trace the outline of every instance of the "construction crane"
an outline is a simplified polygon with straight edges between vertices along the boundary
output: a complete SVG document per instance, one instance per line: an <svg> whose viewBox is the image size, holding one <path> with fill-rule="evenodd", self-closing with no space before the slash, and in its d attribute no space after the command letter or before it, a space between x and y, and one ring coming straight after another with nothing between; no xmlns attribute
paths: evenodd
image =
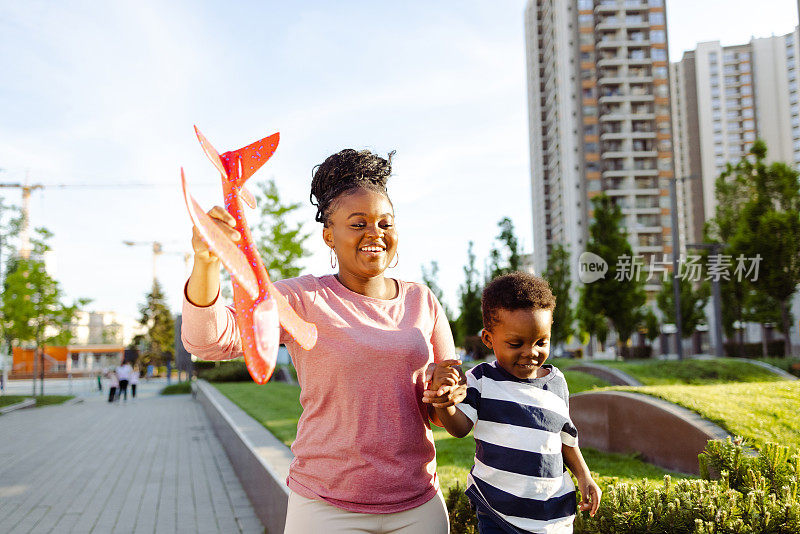
<svg viewBox="0 0 800 534"><path fill-rule="evenodd" d="M0 183L0 188L9 188L20 189L22 193L22 222L20 234L21 245L20 248L20 255L25 259L29 259L31 250L30 241L30 200L31 192L38 189L71 188L108 189L133 188L158 188L165 187L176 188L174 184L133 183L117 184L43 184L28 184L27 173L25 183ZM197 184L200 185L213 185L208 183Z"/></svg>
<svg viewBox="0 0 800 534"><path fill-rule="evenodd" d="M164 251L162 242L157 241L145 242L138 242L126 240L122 242L127 246L147 246L152 248L152 266L153 284L155 284L157 277L157 270L156 266L157 262L157 257L161 255L179 255L183 256L187 275L188 277L189 263L191 258L191 254L186 252L170 251Z"/></svg>

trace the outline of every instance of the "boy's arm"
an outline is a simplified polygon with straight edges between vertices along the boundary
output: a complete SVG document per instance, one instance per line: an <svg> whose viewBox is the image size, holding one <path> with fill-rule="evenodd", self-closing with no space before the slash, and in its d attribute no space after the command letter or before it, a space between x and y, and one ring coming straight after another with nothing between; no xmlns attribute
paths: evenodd
<svg viewBox="0 0 800 534"><path fill-rule="evenodd" d="M447 431L454 437L461 438L465 436L471 431L473 424L471 420L461 411L454 405L446 407L436 407L435 412L439 420Z"/></svg>
<svg viewBox="0 0 800 534"><path fill-rule="evenodd" d="M602 492L599 487L593 479L586 463L578 446L569 446L562 444L562 454L565 464L575 476L577 480L582 499L579 505L579 509L583 511L589 510L590 516L594 516L598 509Z"/></svg>

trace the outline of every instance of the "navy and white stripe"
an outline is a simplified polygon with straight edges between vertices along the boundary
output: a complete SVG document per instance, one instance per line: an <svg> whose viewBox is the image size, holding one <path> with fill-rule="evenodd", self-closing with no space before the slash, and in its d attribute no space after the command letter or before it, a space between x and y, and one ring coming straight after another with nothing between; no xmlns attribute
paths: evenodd
<svg viewBox="0 0 800 534"><path fill-rule="evenodd" d="M473 432L476 444L475 464L470 473L467 494L480 511L491 514L513 532L518 529L524 532L571 532L577 504L574 485L563 464L562 445L577 446L577 431L569 416L567 384L562 373L551 365L544 366L551 372L546 376L527 380L514 377L495 362L480 364L467 373L467 397L458 407L474 424Z"/></svg>

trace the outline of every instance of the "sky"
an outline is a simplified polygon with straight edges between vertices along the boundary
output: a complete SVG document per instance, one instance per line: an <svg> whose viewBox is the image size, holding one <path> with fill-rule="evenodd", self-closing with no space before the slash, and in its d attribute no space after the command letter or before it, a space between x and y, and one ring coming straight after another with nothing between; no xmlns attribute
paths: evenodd
<svg viewBox="0 0 800 534"><path fill-rule="evenodd" d="M196 124L220 152L236 149L279 130L282 137L276 154L250 181L275 180L284 201L302 203L295 217L311 235L305 273L331 273L329 254L308 198L312 168L342 148L368 149L381 154L396 150L389 187L399 234L399 263L388 275L414 281L421 281L421 266L437 261L446 303L454 309L470 240L482 270L502 218L511 217L525 253L533 249L523 15L525 0L376 2L372 1L235 2L130 0L53 2L0 0L0 183L23 182L71 187L47 187L31 195L31 226L51 229L54 273L69 299L91 297L87 310L114 311L134 317L152 283L152 254L150 245L125 246L122 241L161 242L167 254L157 257L157 274L173 311L179 311L183 283L188 275L182 254L190 251L191 224L180 192L180 168L184 167L191 192L206 210L222 202L220 176L204 155L191 129ZM765 0L754 6L745 0L667 0L669 54L673 61L701 41L720 40L723 45L745 43L751 38L789 33L797 23L796 0ZM6 202L21 203L19 190L0 189Z"/></svg>

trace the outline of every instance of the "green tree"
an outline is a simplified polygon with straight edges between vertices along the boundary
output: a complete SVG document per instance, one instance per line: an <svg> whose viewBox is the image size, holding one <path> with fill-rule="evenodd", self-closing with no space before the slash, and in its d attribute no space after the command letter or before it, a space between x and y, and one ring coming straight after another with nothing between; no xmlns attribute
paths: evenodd
<svg viewBox="0 0 800 534"><path fill-rule="evenodd" d="M468 246L468 262L464 267L465 281L459 288L460 313L457 322L457 343L463 345L468 336L476 336L483 326L481 307L482 288L479 281L480 279L478 271L475 265L475 261L476 257L473 251L473 242L471 240Z"/></svg>
<svg viewBox="0 0 800 534"><path fill-rule="evenodd" d="M421 267L423 283L430 289L441 305L449 322L452 323L453 317L452 312L446 304L444 300L443 292L437 281L439 270L438 262L434 261L431 261L429 270L424 265Z"/></svg>
<svg viewBox="0 0 800 534"><path fill-rule="evenodd" d="M551 289L557 300L551 333L551 344L555 346L568 342L574 332L573 325L575 314L572 308L570 295L571 285L570 253L561 243L553 245L548 259L544 278L549 282Z"/></svg>
<svg viewBox="0 0 800 534"><path fill-rule="evenodd" d="M35 237L31 240L32 252L29 258L15 257L11 258L8 264L8 271L3 282L3 293L0 302L0 313L5 340L12 347L31 342L35 344L36 358L41 360L45 345L65 345L73 338L70 326L77 311L89 302L89 299L79 299L70 306L62 302L63 294L60 284L47 273L42 256L50 247L45 242L53 235L45 228L36 228ZM40 365L39 370L42 381L39 394L43 394L44 368Z"/></svg>
<svg viewBox="0 0 800 534"><path fill-rule="evenodd" d="M617 333L620 352L623 345L627 343L635 329L643 320L642 308L646 300L643 280L639 280L638 271L634 268L623 271L625 258L633 265L632 249L622 225L623 216L619 207L607 195L603 194L593 198L593 220L590 226L590 235L586 250L606 260L609 267L605 277L591 283L582 285L581 291L579 319L586 331L601 335L605 327L599 317L607 318Z"/></svg>
<svg viewBox="0 0 800 534"><path fill-rule="evenodd" d="M258 182L255 194L259 218L250 227L252 236L267 271L272 280L296 277L301 273L300 261L309 255L309 251L305 248L305 242L311 235L303 232L302 222L290 226L288 218L300 207L301 203L282 204L278 189L273 178L265 182ZM222 290L223 296L231 299L230 274L224 269L223 280L227 282Z"/></svg>
<svg viewBox="0 0 800 534"><path fill-rule="evenodd" d="M678 280L680 295L682 334L683 338L689 338L696 330L699 325L706 323L705 310L710 294L710 286L707 281L700 284L696 289L692 287L692 282L680 276ZM656 302L667 323L676 323L673 279L671 275L663 284L661 289L656 296Z"/></svg>
<svg viewBox="0 0 800 534"><path fill-rule="evenodd" d="M746 258L760 258L758 276L749 279L755 290L768 296L778 304L781 316L780 329L784 335L784 353L787 357L791 355L790 331L792 320L790 308L792 298L800 281L800 190L799 173L784 163L777 162L767 166L764 161L768 149L763 141L757 139L750 152L756 161L748 163L751 168L750 176L755 188L755 194L743 207L740 220L731 239L731 244L734 249L743 253Z"/></svg>
<svg viewBox="0 0 800 534"><path fill-rule="evenodd" d="M143 340L144 349L140 351L140 360L142 365L147 365L152 362L159 363L165 363L172 360L174 356L175 330L175 320L166 302L165 296L158 281L156 279L150 292L146 295L144 304L140 305L139 310L141 315L139 320L140 324L147 328L147 333Z"/></svg>
<svg viewBox="0 0 800 534"><path fill-rule="evenodd" d="M490 271L487 282L492 280L498 276L519 270L521 260L518 241L514 231L513 223L510 218L505 217L498 222L500 232L496 238L496 242L499 242L499 249L496 243L491 250L489 255L490 267Z"/></svg>
<svg viewBox="0 0 800 534"><path fill-rule="evenodd" d="M716 207L714 217L708 220L705 226L705 241L721 244L719 254L735 258L745 253L732 240L742 224L742 213L746 204L756 195L755 184L751 177L755 171L753 162L743 157L736 165L727 164L726 168L715 181L715 191ZM736 330L733 325L737 322L742 323L751 319L750 309L753 289L748 279L741 280L720 278L722 327L728 339L735 339L742 352L744 343L743 329ZM702 251L702 263L707 266L709 259L709 251Z"/></svg>

